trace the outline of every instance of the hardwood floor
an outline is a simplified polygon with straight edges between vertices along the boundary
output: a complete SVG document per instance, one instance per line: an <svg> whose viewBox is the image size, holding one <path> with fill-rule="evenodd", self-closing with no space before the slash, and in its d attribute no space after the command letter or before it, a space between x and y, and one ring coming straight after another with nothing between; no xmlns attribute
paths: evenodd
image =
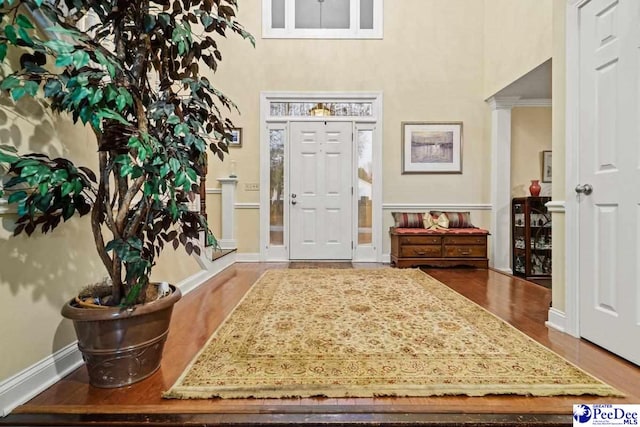
<svg viewBox="0 0 640 427"><path fill-rule="evenodd" d="M288 263L275 264L236 264L186 296L176 306L161 368L157 373L143 382L121 389L99 389L89 386L84 366L0 420L0 425L247 425L255 424L292 425L307 423L319 425L505 425L571 425L572 404L577 403L640 403L640 368L613 355L588 342L549 329L544 325L551 296L550 289L490 270L464 269L424 269L429 274L493 313L588 372L627 394L626 398L501 396L474 397L454 396L419 398L375 398L341 399L307 398L298 399L164 400L160 394L170 387L195 354L263 272L269 269L288 268ZM378 268L386 266L377 264L358 264L358 268Z"/></svg>

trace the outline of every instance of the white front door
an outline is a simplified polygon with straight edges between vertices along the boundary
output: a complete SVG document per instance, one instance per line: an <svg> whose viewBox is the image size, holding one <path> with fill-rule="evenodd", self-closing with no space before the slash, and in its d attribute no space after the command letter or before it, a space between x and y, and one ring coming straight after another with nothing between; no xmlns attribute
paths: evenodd
<svg viewBox="0 0 640 427"><path fill-rule="evenodd" d="M640 243L640 110L638 104L640 97L640 2L636 0L590 0L579 8L580 79L578 139L579 149L579 185L576 189L578 200L579 224L579 324L581 336L635 363L640 364Z"/></svg>
<svg viewBox="0 0 640 427"><path fill-rule="evenodd" d="M290 247L290 259L328 259L343 260L352 259L352 181L353 177L352 144L352 132L353 126L351 122L292 122L290 127L289 196L290 227L289 231Z"/></svg>

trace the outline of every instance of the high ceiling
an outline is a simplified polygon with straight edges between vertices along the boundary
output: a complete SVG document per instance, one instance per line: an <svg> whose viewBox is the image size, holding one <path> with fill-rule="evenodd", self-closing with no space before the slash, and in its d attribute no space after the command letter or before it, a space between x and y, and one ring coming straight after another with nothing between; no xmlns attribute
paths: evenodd
<svg viewBox="0 0 640 427"><path fill-rule="evenodd" d="M523 99L552 99L552 60L550 59L545 62L503 89L496 93L493 97L513 97L517 96Z"/></svg>

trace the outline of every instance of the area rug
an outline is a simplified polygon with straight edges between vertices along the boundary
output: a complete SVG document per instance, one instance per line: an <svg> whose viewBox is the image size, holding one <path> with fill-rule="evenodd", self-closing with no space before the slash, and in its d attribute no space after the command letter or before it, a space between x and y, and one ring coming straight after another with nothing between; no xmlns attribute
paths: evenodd
<svg viewBox="0 0 640 427"><path fill-rule="evenodd" d="M584 372L471 301L419 270L389 269L300 269L270 270L261 277L216 332L164 397L169 398L267 398L325 396L330 397L411 396L512 394L541 396L590 394L604 396L621 395L616 390Z"/></svg>

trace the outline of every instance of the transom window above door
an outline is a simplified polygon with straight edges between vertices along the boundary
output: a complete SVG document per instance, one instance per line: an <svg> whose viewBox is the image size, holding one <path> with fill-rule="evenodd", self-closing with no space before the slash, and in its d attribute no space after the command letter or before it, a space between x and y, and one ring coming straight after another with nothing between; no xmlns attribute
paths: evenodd
<svg viewBox="0 0 640 427"><path fill-rule="evenodd" d="M382 38L383 32L382 24L383 0L263 0L263 38L320 38L335 39Z"/></svg>

